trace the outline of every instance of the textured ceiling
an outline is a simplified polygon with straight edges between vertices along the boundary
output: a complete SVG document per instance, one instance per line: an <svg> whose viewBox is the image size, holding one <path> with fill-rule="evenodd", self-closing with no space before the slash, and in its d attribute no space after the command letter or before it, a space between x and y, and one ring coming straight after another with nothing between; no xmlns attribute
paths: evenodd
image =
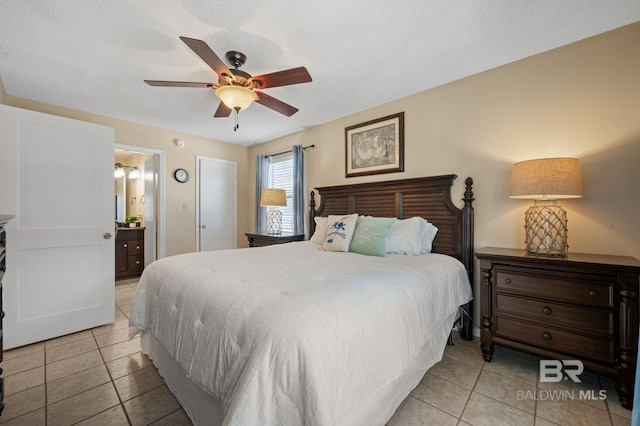
<svg viewBox="0 0 640 426"><path fill-rule="evenodd" d="M260 143L514 61L640 20L639 0L352 0L348 1L322 0L237 0L230 2L210 0L112 0L90 1L64 0L1 0L0 5L0 77L8 95L58 105L241 145ZM310 83L268 89L264 92L301 110L290 118L256 104L240 113L240 130L233 132L233 118L212 118L219 102L211 89L149 87L143 79L207 82L217 82L217 75L177 37L185 36L204 40L223 60L225 52L238 49L249 57L242 71L258 75L305 65L314 80Z"/></svg>

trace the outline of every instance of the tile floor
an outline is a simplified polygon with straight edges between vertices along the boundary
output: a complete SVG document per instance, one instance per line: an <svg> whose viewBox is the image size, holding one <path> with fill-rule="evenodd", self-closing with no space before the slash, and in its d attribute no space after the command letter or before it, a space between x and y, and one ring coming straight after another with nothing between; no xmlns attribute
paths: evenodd
<svg viewBox="0 0 640 426"><path fill-rule="evenodd" d="M2 425L102 425L107 426L130 425L192 425L149 359L140 352L139 339L128 340L128 316L138 280L121 280L116 285L116 321L112 324L27 346L6 351L1 366L4 370L5 384L5 409L0 421ZM443 425L630 425L631 411L621 408L610 379L587 373L581 374L582 384L564 383L557 384L538 383L538 358L498 347L492 364L482 361L478 341L468 342L456 337L455 345L446 348L443 360L428 371L420 383L405 400L389 422L387 426ZM601 389L606 391L606 400L579 400L579 390L594 390L596 396ZM552 399L551 395L565 395L566 399ZM572 392L575 396L574 400L567 398Z"/></svg>

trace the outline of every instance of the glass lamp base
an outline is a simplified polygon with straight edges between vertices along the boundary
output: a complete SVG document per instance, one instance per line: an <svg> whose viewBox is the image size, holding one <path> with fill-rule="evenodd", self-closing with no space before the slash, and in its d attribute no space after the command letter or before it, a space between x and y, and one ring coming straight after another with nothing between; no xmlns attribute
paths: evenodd
<svg viewBox="0 0 640 426"><path fill-rule="evenodd" d="M282 212L278 209L269 209L267 212L267 234L272 235L280 235L282 231Z"/></svg>
<svg viewBox="0 0 640 426"><path fill-rule="evenodd" d="M542 256L566 256L568 251L567 236L567 222L566 211L554 201L542 200L536 200L534 205L530 207L525 213L526 251L531 254Z"/></svg>

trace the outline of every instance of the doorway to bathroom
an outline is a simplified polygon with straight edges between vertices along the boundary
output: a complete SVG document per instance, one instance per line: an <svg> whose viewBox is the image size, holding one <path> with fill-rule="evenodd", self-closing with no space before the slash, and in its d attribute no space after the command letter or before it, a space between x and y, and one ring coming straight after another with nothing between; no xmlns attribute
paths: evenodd
<svg viewBox="0 0 640 426"><path fill-rule="evenodd" d="M157 259L164 257L164 202L163 198L164 152L152 149L128 145L116 144L114 156L114 217L116 228L116 279L138 277L144 268Z"/></svg>

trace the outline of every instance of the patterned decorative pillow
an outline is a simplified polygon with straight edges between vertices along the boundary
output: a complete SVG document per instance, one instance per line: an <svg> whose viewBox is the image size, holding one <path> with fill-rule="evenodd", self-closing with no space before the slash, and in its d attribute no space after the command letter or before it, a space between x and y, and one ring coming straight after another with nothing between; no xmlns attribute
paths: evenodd
<svg viewBox="0 0 640 426"><path fill-rule="evenodd" d="M385 252L385 239L393 225L398 220L395 218L383 218L367 216L358 216L355 231L348 251L365 255L380 256L384 256Z"/></svg>
<svg viewBox="0 0 640 426"><path fill-rule="evenodd" d="M314 220L316 225L314 233L310 239L311 242L318 244L323 244L326 233L327 225L327 217L315 217Z"/></svg>
<svg viewBox="0 0 640 426"><path fill-rule="evenodd" d="M323 243L323 248L328 251L347 252L352 239L355 228L358 215L356 214L349 215L329 215L327 219L327 228Z"/></svg>
<svg viewBox="0 0 640 426"><path fill-rule="evenodd" d="M432 251L432 243L438 231L437 227L423 218L420 218L421 226L421 247L420 254L429 253Z"/></svg>
<svg viewBox="0 0 640 426"><path fill-rule="evenodd" d="M389 234L386 239L386 247L385 251L387 254L420 255L422 242L422 237L421 218L416 217L406 219L397 221L392 227Z"/></svg>

